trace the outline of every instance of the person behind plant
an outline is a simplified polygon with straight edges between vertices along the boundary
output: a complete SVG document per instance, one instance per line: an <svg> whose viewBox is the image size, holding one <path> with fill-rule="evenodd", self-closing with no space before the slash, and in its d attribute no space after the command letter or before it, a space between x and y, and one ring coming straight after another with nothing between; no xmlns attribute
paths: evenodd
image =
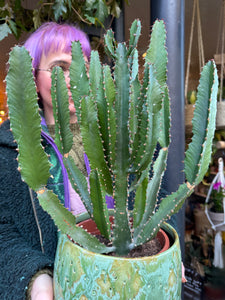
<svg viewBox="0 0 225 300"><path fill-rule="evenodd" d="M30 192L28 187L21 179L16 159L18 154L16 149L17 145L10 130L10 124L7 120L0 128L0 180L1 184L0 195L0 265L1 269L0 282L0 294L2 299L29 299L42 300L53 299L52 272L57 242L57 229L50 217L40 206L37 198ZM84 206L68 181L67 174L60 163L61 158L53 141L54 135L54 122L50 90L51 86L51 72L54 66L59 66L63 69L68 90L71 127L74 137L74 143L71 154L80 169L86 174L86 167L83 158L83 149L70 90L69 71L71 60L71 42L78 39L82 46L84 57L88 61L91 49L87 36L81 30L69 25L59 25L55 23L46 23L41 26L24 44L33 59L34 74L39 97L38 101L41 109L43 131L42 133L44 150L49 154L52 166L51 171L52 175L48 183L48 187L54 190L64 204L75 214L79 214L85 210ZM107 202L109 208L112 203Z"/></svg>
<svg viewBox="0 0 225 300"><path fill-rule="evenodd" d="M1 271L0 280L0 291L1 299L36 299L46 300L53 298L52 272L57 242L57 229L50 217L40 206L36 197L30 192L28 187L21 179L16 159L17 155L17 146L11 133L9 119L0 126L0 180L1 184L0 195L0 267ZM80 41L84 55L85 60L88 61L91 50L89 40L86 34L78 28L67 24L58 24L52 22L44 24L28 38L24 45L33 59L34 74L39 98L39 105L41 109L43 132L43 145L51 160L51 177L48 183L49 187L58 194L60 199L75 215L86 211L80 199L71 186L65 171L60 164L60 155L53 141L54 135L54 122L51 97L51 72L54 66L59 66L63 69L68 90L71 127L74 137L74 144L71 153L78 166L85 174L86 170L83 155L83 149L70 90L69 69L71 61L71 41ZM21 114L24 112L21 106Z"/></svg>

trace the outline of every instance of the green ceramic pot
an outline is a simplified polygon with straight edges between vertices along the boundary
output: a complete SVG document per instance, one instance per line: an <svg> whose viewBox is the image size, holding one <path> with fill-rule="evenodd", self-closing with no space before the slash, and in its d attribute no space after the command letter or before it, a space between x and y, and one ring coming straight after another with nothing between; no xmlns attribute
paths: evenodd
<svg viewBox="0 0 225 300"><path fill-rule="evenodd" d="M178 235L174 229L168 224L164 224L162 228L169 236L171 245L168 250L154 256L139 258L124 258L98 254L86 250L71 242L65 234L60 236L56 255L54 271L54 287L55 299L59 300L82 299L126 299L137 299L166 300L173 299L177 300L181 298L181 255Z"/></svg>

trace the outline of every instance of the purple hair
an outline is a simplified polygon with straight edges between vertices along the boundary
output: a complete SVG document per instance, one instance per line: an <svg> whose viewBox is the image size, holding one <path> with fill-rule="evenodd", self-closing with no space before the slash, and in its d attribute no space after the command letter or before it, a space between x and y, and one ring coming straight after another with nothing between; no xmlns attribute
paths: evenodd
<svg viewBox="0 0 225 300"><path fill-rule="evenodd" d="M89 58L91 50L90 42L86 34L78 28L74 26L67 24L58 24L54 22L47 22L42 25L33 33L31 35L27 40L24 45L27 50L28 50L30 54L33 59L33 67L35 70L39 66L42 54L46 55L46 57L49 53L58 52L56 51L61 50L66 53L71 52L71 45L72 41L80 41L82 48L84 54Z"/></svg>

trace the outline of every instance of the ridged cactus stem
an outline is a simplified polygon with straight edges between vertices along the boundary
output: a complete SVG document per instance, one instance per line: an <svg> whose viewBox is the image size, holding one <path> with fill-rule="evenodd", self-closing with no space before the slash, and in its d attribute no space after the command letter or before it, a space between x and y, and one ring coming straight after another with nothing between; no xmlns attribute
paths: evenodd
<svg viewBox="0 0 225 300"><path fill-rule="evenodd" d="M116 152L115 159L115 167L113 172L115 177L115 188L114 197L116 209L115 213L113 243L116 247L119 254L123 254L129 252L128 247L131 241L131 237L127 204L127 200L128 192L127 187L128 181L129 157L129 133L128 129L129 111L129 91L130 87L129 78L129 73L127 61L127 49L124 44L120 44L117 49L116 56L117 57L114 71L115 77L116 95L115 104L116 126L116 141L115 148Z"/></svg>
<svg viewBox="0 0 225 300"><path fill-rule="evenodd" d="M218 81L215 63L210 60L202 69L193 121L193 137L185 156L184 169L186 177L185 182L179 186L178 190L162 199L159 197L165 172L170 140L170 102L167 81L167 67L166 32L164 22L157 20L153 26L150 43L146 53L143 77L140 81L137 45L140 34L140 22L136 19L131 27L129 44L115 42L112 30L107 31L105 38L105 49L112 59L113 69L102 65L97 52L93 51L91 55L89 74L87 74L81 45L77 42L72 43L72 61L70 69L70 77L71 91L81 132L84 149L90 163L91 171L88 180L81 172L67 153L71 147L72 136L69 129L68 98L62 71L57 68L52 75L52 94L54 114L56 123L56 141L64 157L63 161L68 173L72 186L79 195L92 219L94 219L101 233L112 242L113 247L107 247L82 229L75 226L76 219L61 203L53 192L47 190L46 185L49 174L49 165L41 143L40 134L41 129L38 111L36 88L32 74L31 59L24 48L16 47L10 55L10 66L7 78L7 91L12 131L19 145L19 166L23 177L30 187L36 191L42 207L51 215L60 231L70 236L73 240L89 250L101 253L115 251L117 255L126 255L131 249L146 242L154 237L163 223L181 208L186 198L191 195L195 186L202 180L210 161L211 150L215 127ZM105 196L112 196L114 200L114 223L111 230ZM130 211L128 211L128 201L132 191L134 197L133 222L130 222ZM38 169L41 174L36 174L33 167L34 159ZM21 71L21 60L25 69ZM25 110L20 114L21 105ZM27 143L26 134L30 138Z"/></svg>
<svg viewBox="0 0 225 300"><path fill-rule="evenodd" d="M64 75L62 69L58 67L53 69L51 94L52 100L53 110L55 122L55 142L58 148L62 154L67 154L71 150L73 142L73 137L70 129L69 124L70 115L68 105L68 92L66 84L64 79Z"/></svg>

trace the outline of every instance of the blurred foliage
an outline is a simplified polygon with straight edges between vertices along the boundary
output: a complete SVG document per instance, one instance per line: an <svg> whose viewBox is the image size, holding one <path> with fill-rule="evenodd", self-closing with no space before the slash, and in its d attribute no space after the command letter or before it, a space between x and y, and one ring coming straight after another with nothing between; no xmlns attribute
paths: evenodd
<svg viewBox="0 0 225 300"><path fill-rule="evenodd" d="M205 269L206 281L212 284L214 288L224 288L225 269L225 268L221 269L213 266L213 265L210 267L205 267ZM223 298L217 298L220 299L225 299Z"/></svg>
<svg viewBox="0 0 225 300"><path fill-rule="evenodd" d="M211 157L211 161L209 165L208 171L206 172L205 177L202 184L210 186L209 185L211 184L209 183L212 179L210 175L211 174L211 170L212 166L216 166L218 169L218 153L220 158L221 154L220 152L221 152L217 147L217 142L220 141L225 141L225 130L223 129L218 129L217 131L216 129L213 140ZM223 153L223 150L222 151ZM223 158L223 155L222 156Z"/></svg>
<svg viewBox="0 0 225 300"><path fill-rule="evenodd" d="M65 22L79 23L80 27L82 24L99 26L104 28L104 23L107 18L111 16L111 21L116 17L117 19L120 15L123 1L121 0L67 0L50 0L46 1L42 0L36 1L37 4L32 3L33 9L26 7L23 0L5 0L7 1L0 0L0 41L9 35L7 34L13 34L18 39L23 32L27 32L35 30L45 21ZM128 4L129 0L125 0L126 4Z"/></svg>

